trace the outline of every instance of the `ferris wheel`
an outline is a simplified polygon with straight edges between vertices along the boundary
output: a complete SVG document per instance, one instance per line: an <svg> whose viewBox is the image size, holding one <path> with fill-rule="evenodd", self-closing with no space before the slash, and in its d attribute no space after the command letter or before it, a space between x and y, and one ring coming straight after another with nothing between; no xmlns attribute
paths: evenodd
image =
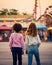
<svg viewBox="0 0 52 65"><path fill-rule="evenodd" d="M52 5L50 6L48 6L45 11L44 14L48 14L52 15Z"/></svg>
<svg viewBox="0 0 52 65"><path fill-rule="evenodd" d="M40 13L39 11L41 17L41 5L40 0L35 0L34 8L33 12L34 10L33 15L33 16L36 21L37 15L37 11L38 5L39 7ZM44 15L45 14L47 14L52 17L52 5L51 5L49 6L45 9ZM39 6L38 4L39 1Z"/></svg>
<svg viewBox="0 0 52 65"><path fill-rule="evenodd" d="M41 5L40 0L35 0L35 2L33 12L33 17L36 22L37 18L38 9L39 7L39 14L41 17Z"/></svg>

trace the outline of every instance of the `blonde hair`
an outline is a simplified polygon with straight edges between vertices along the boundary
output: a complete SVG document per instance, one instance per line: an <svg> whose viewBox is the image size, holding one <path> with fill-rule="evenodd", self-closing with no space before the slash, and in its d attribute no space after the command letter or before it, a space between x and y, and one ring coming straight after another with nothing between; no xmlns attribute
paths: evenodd
<svg viewBox="0 0 52 65"><path fill-rule="evenodd" d="M30 27L28 28L26 33L27 35L36 36L37 34L37 29L35 23L32 23L28 26Z"/></svg>

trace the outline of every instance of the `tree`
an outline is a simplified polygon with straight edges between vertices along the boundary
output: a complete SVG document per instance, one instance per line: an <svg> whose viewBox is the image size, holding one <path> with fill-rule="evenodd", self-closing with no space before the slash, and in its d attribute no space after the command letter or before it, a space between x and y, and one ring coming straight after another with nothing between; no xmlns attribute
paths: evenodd
<svg viewBox="0 0 52 65"><path fill-rule="evenodd" d="M10 9L8 14L11 15L15 15L19 14L18 10L14 9Z"/></svg>
<svg viewBox="0 0 52 65"><path fill-rule="evenodd" d="M21 13L24 15L29 15L25 12Z"/></svg>
<svg viewBox="0 0 52 65"><path fill-rule="evenodd" d="M4 7L1 11L0 9L0 15L7 15L8 11L8 9L4 9Z"/></svg>

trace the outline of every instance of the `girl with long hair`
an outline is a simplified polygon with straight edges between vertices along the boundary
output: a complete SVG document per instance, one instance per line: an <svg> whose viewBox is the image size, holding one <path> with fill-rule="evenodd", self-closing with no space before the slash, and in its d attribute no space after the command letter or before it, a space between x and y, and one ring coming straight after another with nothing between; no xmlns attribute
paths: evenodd
<svg viewBox="0 0 52 65"><path fill-rule="evenodd" d="M37 64L37 65L41 65L40 62L39 52L39 48L41 41L37 32L37 29L35 23L31 23L29 26L29 27L26 32L25 43L27 47L26 47L28 54L28 65L32 65L33 56L34 54Z"/></svg>

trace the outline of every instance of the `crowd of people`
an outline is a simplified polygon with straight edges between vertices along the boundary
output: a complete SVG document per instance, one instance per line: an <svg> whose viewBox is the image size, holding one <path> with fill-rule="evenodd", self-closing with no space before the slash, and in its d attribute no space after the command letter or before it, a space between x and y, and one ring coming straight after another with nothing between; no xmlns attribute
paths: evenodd
<svg viewBox="0 0 52 65"><path fill-rule="evenodd" d="M52 40L52 30L49 30L45 29L47 30L41 29L37 29L37 32L42 42L43 41L49 42L47 41L51 42ZM0 30L0 41L3 41L1 42L6 41L7 41L8 43L10 35L12 32L13 34L13 30ZM22 28L21 34L22 33L24 37L24 41L25 40L26 32L27 28Z"/></svg>

